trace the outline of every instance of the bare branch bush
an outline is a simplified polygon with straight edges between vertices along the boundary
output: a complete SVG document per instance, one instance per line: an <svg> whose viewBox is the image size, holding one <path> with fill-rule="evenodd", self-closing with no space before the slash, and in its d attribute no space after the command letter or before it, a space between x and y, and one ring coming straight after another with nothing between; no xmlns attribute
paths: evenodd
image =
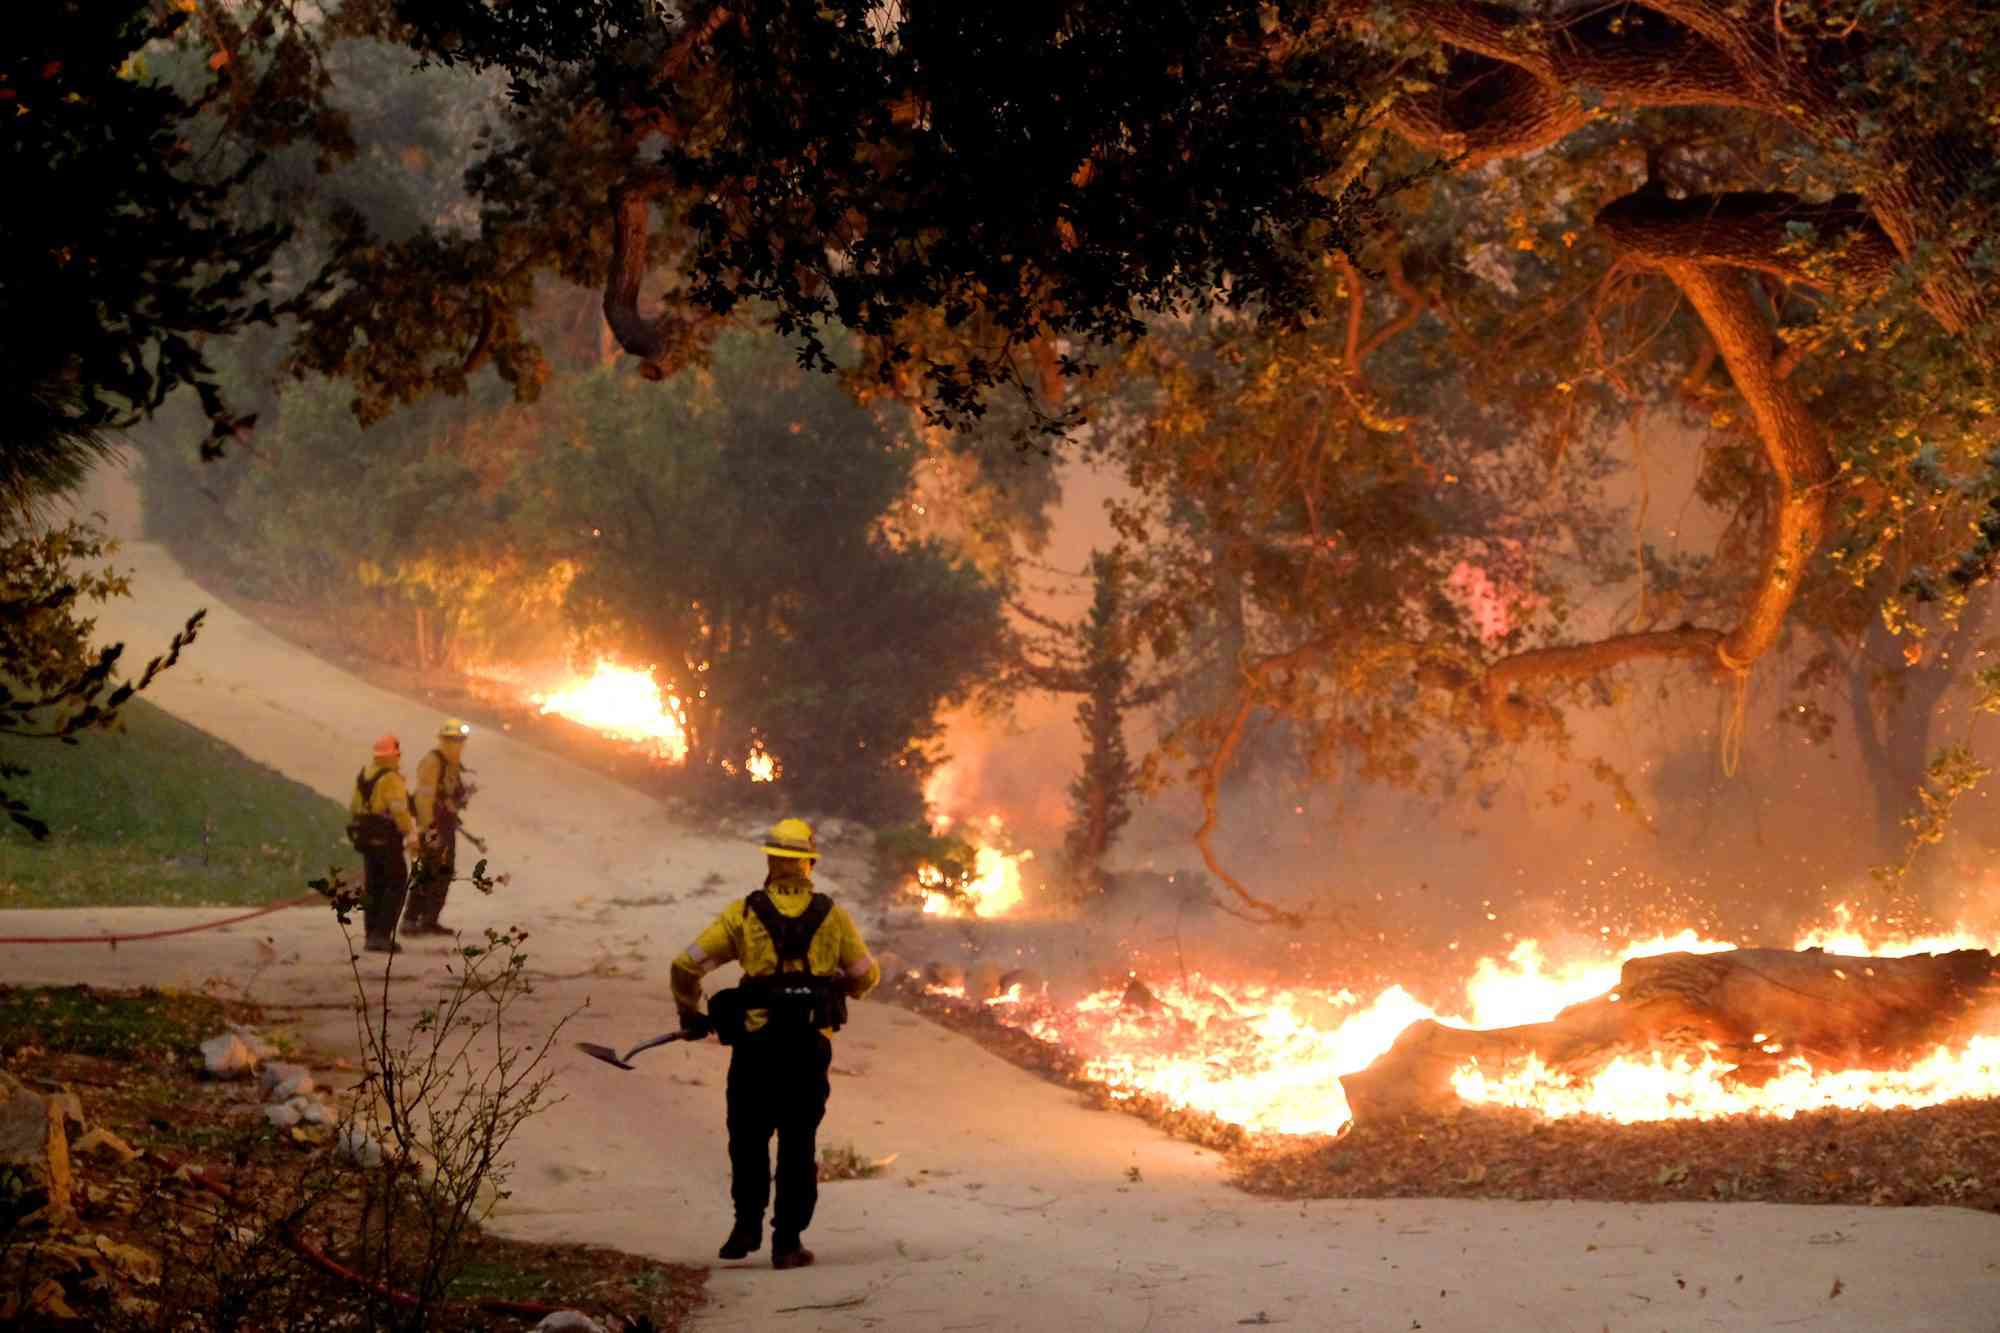
<svg viewBox="0 0 2000 1333"><path fill-rule="evenodd" d="M526 930L485 930L481 943L464 942L452 952L441 992L408 1016L391 1001L395 954L377 975L367 970L348 926L359 895L337 873L312 885L331 899L349 943L357 1038L365 1071L358 1097L342 1112L336 1138L343 1156L362 1173L367 1197L350 1255L365 1282L365 1327L401 1332L422 1329L442 1308L448 1288L462 1269L468 1233L505 1197L514 1162L506 1153L514 1134L529 1118L564 1100L549 1093L554 1076L547 1057L576 1009L539 1035L524 1036L518 1006L535 991L527 972ZM483 893L493 887L482 859L469 879Z"/></svg>

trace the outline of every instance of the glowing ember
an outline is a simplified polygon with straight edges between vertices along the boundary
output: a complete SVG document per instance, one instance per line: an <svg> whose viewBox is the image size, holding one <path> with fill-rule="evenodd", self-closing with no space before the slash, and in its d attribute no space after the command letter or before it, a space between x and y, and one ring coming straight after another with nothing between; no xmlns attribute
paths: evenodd
<svg viewBox="0 0 2000 1333"><path fill-rule="evenodd" d="M686 717L681 700L671 693L662 694L650 668L639 670L600 661L588 679L545 695L530 695L542 713L563 716L611 737L643 745L661 759L671 763L684 763L688 753Z"/></svg>
<svg viewBox="0 0 2000 1333"><path fill-rule="evenodd" d="M1255 1132L1333 1134L1351 1120L1339 1078L1368 1068L1411 1022L1429 1018L1457 1027L1496 1027L1547 1021L1565 1007L1612 991L1623 959L1674 952L1714 953L1736 946L1686 933L1633 943L1613 954L1552 964L1536 941L1522 941L1505 960L1480 959L1466 983L1461 1016L1440 1016L1397 986L1362 1004L1350 992L1226 985L1198 977L1149 989L1137 984L1097 992L1064 1009L1011 995L986 1002L998 1019L1079 1056L1084 1074L1105 1084L1116 1098L1148 1097L1207 1113ZM1897 1070L1816 1070L1802 1057L1785 1058L1762 1083L1739 1077L1735 1066L1712 1049L1699 1056L1656 1054L1647 1060L1619 1059L1586 1081L1569 1080L1531 1059L1493 1070L1469 1062L1452 1081L1464 1102L1529 1108L1550 1116L1592 1115L1620 1122L1758 1114L1788 1118L1806 1110L1917 1107L1960 1098L2000 1096L2000 1033L1988 1033ZM1884 957L1955 948L1995 948L1995 942L1960 933L1923 939L1866 940L1841 911L1833 929L1807 933L1797 946ZM1776 1041L1764 1051L1783 1056Z"/></svg>

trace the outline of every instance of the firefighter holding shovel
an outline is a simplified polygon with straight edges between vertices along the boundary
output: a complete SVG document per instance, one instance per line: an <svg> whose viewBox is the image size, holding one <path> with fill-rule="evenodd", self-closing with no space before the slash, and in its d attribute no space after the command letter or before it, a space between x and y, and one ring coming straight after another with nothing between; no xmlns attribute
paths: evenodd
<svg viewBox="0 0 2000 1333"><path fill-rule="evenodd" d="M829 1098L830 1034L845 1022L847 998L863 996L878 983L881 973L848 913L812 886L817 853L814 832L804 820L789 818L775 824L763 844L768 871L762 888L726 908L671 965L671 982L684 1036L698 1039L712 1032L733 1049L726 1085L726 1111L735 1223L718 1257L739 1260L762 1246L764 1210L772 1192L771 1137L777 1137L771 1264L782 1270L810 1265L814 1256L800 1241L813 1216L817 1195L816 1134ZM742 983L711 998L706 1015L701 1010L704 974L731 961L742 964Z"/></svg>

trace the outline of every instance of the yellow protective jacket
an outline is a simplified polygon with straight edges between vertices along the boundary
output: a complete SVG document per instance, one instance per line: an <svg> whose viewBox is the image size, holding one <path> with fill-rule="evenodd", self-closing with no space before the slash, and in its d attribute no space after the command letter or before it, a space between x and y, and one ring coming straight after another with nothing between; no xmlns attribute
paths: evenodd
<svg viewBox="0 0 2000 1333"><path fill-rule="evenodd" d="M350 800L350 816L385 815L394 820L400 833L407 837L416 827L409 795L397 763L387 763L372 759L358 779ZM362 784L380 774L364 803L361 788Z"/></svg>
<svg viewBox="0 0 2000 1333"><path fill-rule="evenodd" d="M461 759L451 756L439 748L428 752L417 766L414 804L417 826L428 833L436 828L440 794L454 815L462 808L464 793Z"/></svg>
<svg viewBox="0 0 2000 1333"><path fill-rule="evenodd" d="M771 936L740 899L731 903L672 964L670 971L671 988L677 1005L699 1011L703 1003L702 978L710 971L732 961L740 963L746 976L766 976L778 971L778 954ZM807 951L808 968L815 976L844 976L850 996L857 998L870 992L880 980L880 970L848 913L837 903L815 934ZM764 886L777 910L789 918L804 914L814 890L809 875L797 874L769 878ZM761 1029L768 1017L763 1009L750 1009L745 1018L745 1030Z"/></svg>

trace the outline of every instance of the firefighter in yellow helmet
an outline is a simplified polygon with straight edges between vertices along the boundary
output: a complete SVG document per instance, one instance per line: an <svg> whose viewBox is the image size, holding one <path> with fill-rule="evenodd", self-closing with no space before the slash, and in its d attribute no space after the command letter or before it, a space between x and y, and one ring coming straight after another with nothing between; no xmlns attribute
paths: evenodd
<svg viewBox="0 0 2000 1333"><path fill-rule="evenodd" d="M771 1137L777 1136L771 1263L780 1270L810 1265L814 1255L800 1243L816 1206L817 1132L829 1097L830 1034L845 1021L847 998L863 996L879 982L880 971L846 910L813 889L811 875L818 855L813 830L803 819L779 820L763 843L768 871L762 888L726 908L671 965L671 983L683 1030L702 1037L712 1032L733 1048L725 1091L735 1224L718 1257L739 1260L762 1246L764 1210L772 1192ZM710 998L708 1014L701 1013L703 975L730 961L742 964L743 982Z"/></svg>
<svg viewBox="0 0 2000 1333"><path fill-rule="evenodd" d="M474 790L464 777L463 754L472 727L455 717L444 721L437 735L437 744L418 764L414 794L414 808L421 845L412 875L401 931L404 936L449 935L455 933L439 921L455 872L456 849L460 825L459 815Z"/></svg>
<svg viewBox="0 0 2000 1333"><path fill-rule="evenodd" d="M419 839L409 797L400 770L400 744L394 734L385 734L375 742L369 764L357 774L350 806L349 839L364 860L364 914L365 948L372 952L399 952L393 936L408 884L404 852L417 850Z"/></svg>

